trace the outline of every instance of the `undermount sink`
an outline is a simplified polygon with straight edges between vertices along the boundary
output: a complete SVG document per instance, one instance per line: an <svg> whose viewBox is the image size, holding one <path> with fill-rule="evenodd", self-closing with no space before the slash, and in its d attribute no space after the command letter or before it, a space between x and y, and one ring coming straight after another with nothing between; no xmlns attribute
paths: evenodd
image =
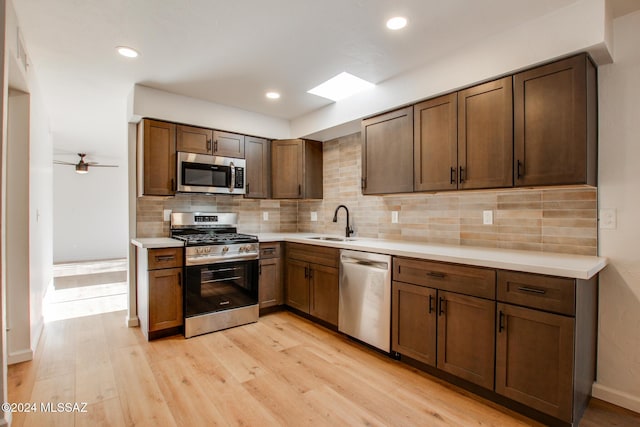
<svg viewBox="0 0 640 427"><path fill-rule="evenodd" d="M313 237L308 237L308 239L316 240L331 241L340 242L349 241L353 241L357 239L351 238L341 237L321 236L315 236Z"/></svg>

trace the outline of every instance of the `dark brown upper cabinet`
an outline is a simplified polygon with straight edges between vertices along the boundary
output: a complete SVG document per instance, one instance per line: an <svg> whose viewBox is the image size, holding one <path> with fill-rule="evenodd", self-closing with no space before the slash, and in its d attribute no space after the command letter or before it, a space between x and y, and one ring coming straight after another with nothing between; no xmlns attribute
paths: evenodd
<svg viewBox="0 0 640 427"><path fill-rule="evenodd" d="M176 151L176 124L147 119L143 119L138 125L137 155L138 195L171 196L175 194L176 184L176 168L177 164Z"/></svg>
<svg viewBox="0 0 640 427"><path fill-rule="evenodd" d="M413 192L414 182L413 170L414 166L413 153L413 106L373 117L362 121L362 190L363 194L385 194L409 192Z"/></svg>
<svg viewBox="0 0 640 427"><path fill-rule="evenodd" d="M425 101L414 106L414 191L422 191L453 190L457 189L458 154L457 127L457 92Z"/></svg>
<svg viewBox="0 0 640 427"><path fill-rule="evenodd" d="M323 195L323 188L322 184L323 174L322 142L300 139L272 140L271 149L272 199L321 199Z"/></svg>
<svg viewBox="0 0 640 427"><path fill-rule="evenodd" d="M243 135L215 130L213 132L213 153L214 155L238 158L245 158L245 136Z"/></svg>
<svg viewBox="0 0 640 427"><path fill-rule="evenodd" d="M458 92L458 161L457 180L459 189L474 189L508 187L513 186L513 121L512 78L508 77L478 85Z"/></svg>
<svg viewBox="0 0 640 427"><path fill-rule="evenodd" d="M586 54L576 56L519 73L514 76L514 165L516 186L526 186L580 184L597 185L597 94L596 69Z"/></svg>
<svg viewBox="0 0 640 427"><path fill-rule="evenodd" d="M176 125L176 135L177 151L204 154L212 154L212 147L213 131L210 129L181 125Z"/></svg>
<svg viewBox="0 0 640 427"><path fill-rule="evenodd" d="M271 185L271 164L270 141L266 139L246 136L245 141L246 175L246 192L245 197L250 198L263 199L271 197L271 193L270 189Z"/></svg>

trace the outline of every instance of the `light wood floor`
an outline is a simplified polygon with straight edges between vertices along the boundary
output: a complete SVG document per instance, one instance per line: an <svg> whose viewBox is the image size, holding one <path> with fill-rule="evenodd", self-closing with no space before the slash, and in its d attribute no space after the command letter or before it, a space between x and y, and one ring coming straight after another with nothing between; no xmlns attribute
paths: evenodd
<svg viewBox="0 0 640 427"><path fill-rule="evenodd" d="M14 426L227 426L315 425L322 426L363 425L374 426L512 426L537 425L533 421L453 387L287 312L276 313L263 317L257 323L189 339L178 336L147 343L138 328L126 328L124 311L47 323L34 361L9 366L9 402L88 402L87 413L14 413ZM582 425L640 425L640 417L600 402L591 405Z"/></svg>

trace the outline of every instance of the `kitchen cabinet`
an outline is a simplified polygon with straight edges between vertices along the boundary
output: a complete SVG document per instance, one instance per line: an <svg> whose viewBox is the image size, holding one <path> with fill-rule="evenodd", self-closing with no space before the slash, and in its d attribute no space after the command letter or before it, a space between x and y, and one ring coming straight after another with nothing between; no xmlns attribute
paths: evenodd
<svg viewBox="0 0 640 427"><path fill-rule="evenodd" d="M458 168L457 180L459 189L473 189L507 187L513 186L513 120L512 77L506 77L501 79L475 86L458 92Z"/></svg>
<svg viewBox="0 0 640 427"><path fill-rule="evenodd" d="M259 249L260 253L259 270L259 307L261 311L268 308L277 307L283 304L283 289L282 270L281 247L281 243L261 243Z"/></svg>
<svg viewBox="0 0 640 427"><path fill-rule="evenodd" d="M138 195L165 196L171 196L175 194L176 186L176 124L147 119L143 119L138 125L137 146L137 169Z"/></svg>
<svg viewBox="0 0 640 427"><path fill-rule="evenodd" d="M429 365L436 366L436 348L437 330L436 315L437 291L432 288L394 281L392 285L392 351L402 354Z"/></svg>
<svg viewBox="0 0 640 427"><path fill-rule="evenodd" d="M290 139L288 140L273 140L271 146L272 199L319 199L323 198L322 179L323 160L322 155L322 142L300 139Z"/></svg>
<svg viewBox="0 0 640 427"><path fill-rule="evenodd" d="M496 379L495 392L565 422L577 425L588 403L595 374L596 335L597 331L597 277L590 280L579 280L516 272L498 271L498 294L496 336Z"/></svg>
<svg viewBox="0 0 640 427"><path fill-rule="evenodd" d="M183 298L182 283L183 261L183 248L157 248L151 249L137 248L137 291L138 313L142 332L148 340L167 335L179 333L184 321L183 316Z"/></svg>
<svg viewBox="0 0 640 427"><path fill-rule="evenodd" d="M212 153L213 155L237 158L245 158L245 136L243 135L215 130L213 132L213 142Z"/></svg>
<svg viewBox="0 0 640 427"><path fill-rule="evenodd" d="M528 70L514 75L514 165L516 186L579 184L597 185L597 84L596 69L586 53Z"/></svg>
<svg viewBox="0 0 640 427"><path fill-rule="evenodd" d="M495 271L490 269L394 257L392 293L392 350L481 386L492 390L494 385L495 333Z"/></svg>
<svg viewBox="0 0 640 427"><path fill-rule="evenodd" d="M454 190L458 188L458 174L457 105L458 94L456 92L422 102L414 106L414 191L422 191Z"/></svg>
<svg viewBox="0 0 640 427"><path fill-rule="evenodd" d="M339 279L338 265L339 255L339 249L292 243L286 243L286 279L285 284L286 304L291 307L322 321L334 327L338 325Z"/></svg>
<svg viewBox="0 0 640 427"><path fill-rule="evenodd" d="M202 154L212 154L212 148L213 132L211 129L182 125L177 125L176 130L176 137L177 151Z"/></svg>
<svg viewBox="0 0 640 427"><path fill-rule="evenodd" d="M271 197L271 146L270 141L266 139L246 136L245 141L246 175L246 191L245 198L267 199Z"/></svg>
<svg viewBox="0 0 640 427"><path fill-rule="evenodd" d="M361 185L363 194L385 194L410 192L414 191L414 181L413 170L414 166L413 147L413 107L408 107L367 119L362 121L362 170Z"/></svg>

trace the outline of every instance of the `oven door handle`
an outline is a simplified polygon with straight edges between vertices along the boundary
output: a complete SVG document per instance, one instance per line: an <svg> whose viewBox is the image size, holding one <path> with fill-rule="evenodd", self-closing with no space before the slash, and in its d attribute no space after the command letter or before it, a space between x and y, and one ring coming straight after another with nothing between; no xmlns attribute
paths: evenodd
<svg viewBox="0 0 640 427"><path fill-rule="evenodd" d="M225 256L213 256L209 255L199 256L191 256L186 259L185 265L187 266L209 264L213 264L223 262L231 262L247 260L259 260L258 254L253 253L255 254L235 255L233 257Z"/></svg>
<svg viewBox="0 0 640 427"><path fill-rule="evenodd" d="M239 276L235 276L233 277L223 278L219 279L205 280L201 281L201 283L213 283L222 282L240 279L243 277Z"/></svg>

